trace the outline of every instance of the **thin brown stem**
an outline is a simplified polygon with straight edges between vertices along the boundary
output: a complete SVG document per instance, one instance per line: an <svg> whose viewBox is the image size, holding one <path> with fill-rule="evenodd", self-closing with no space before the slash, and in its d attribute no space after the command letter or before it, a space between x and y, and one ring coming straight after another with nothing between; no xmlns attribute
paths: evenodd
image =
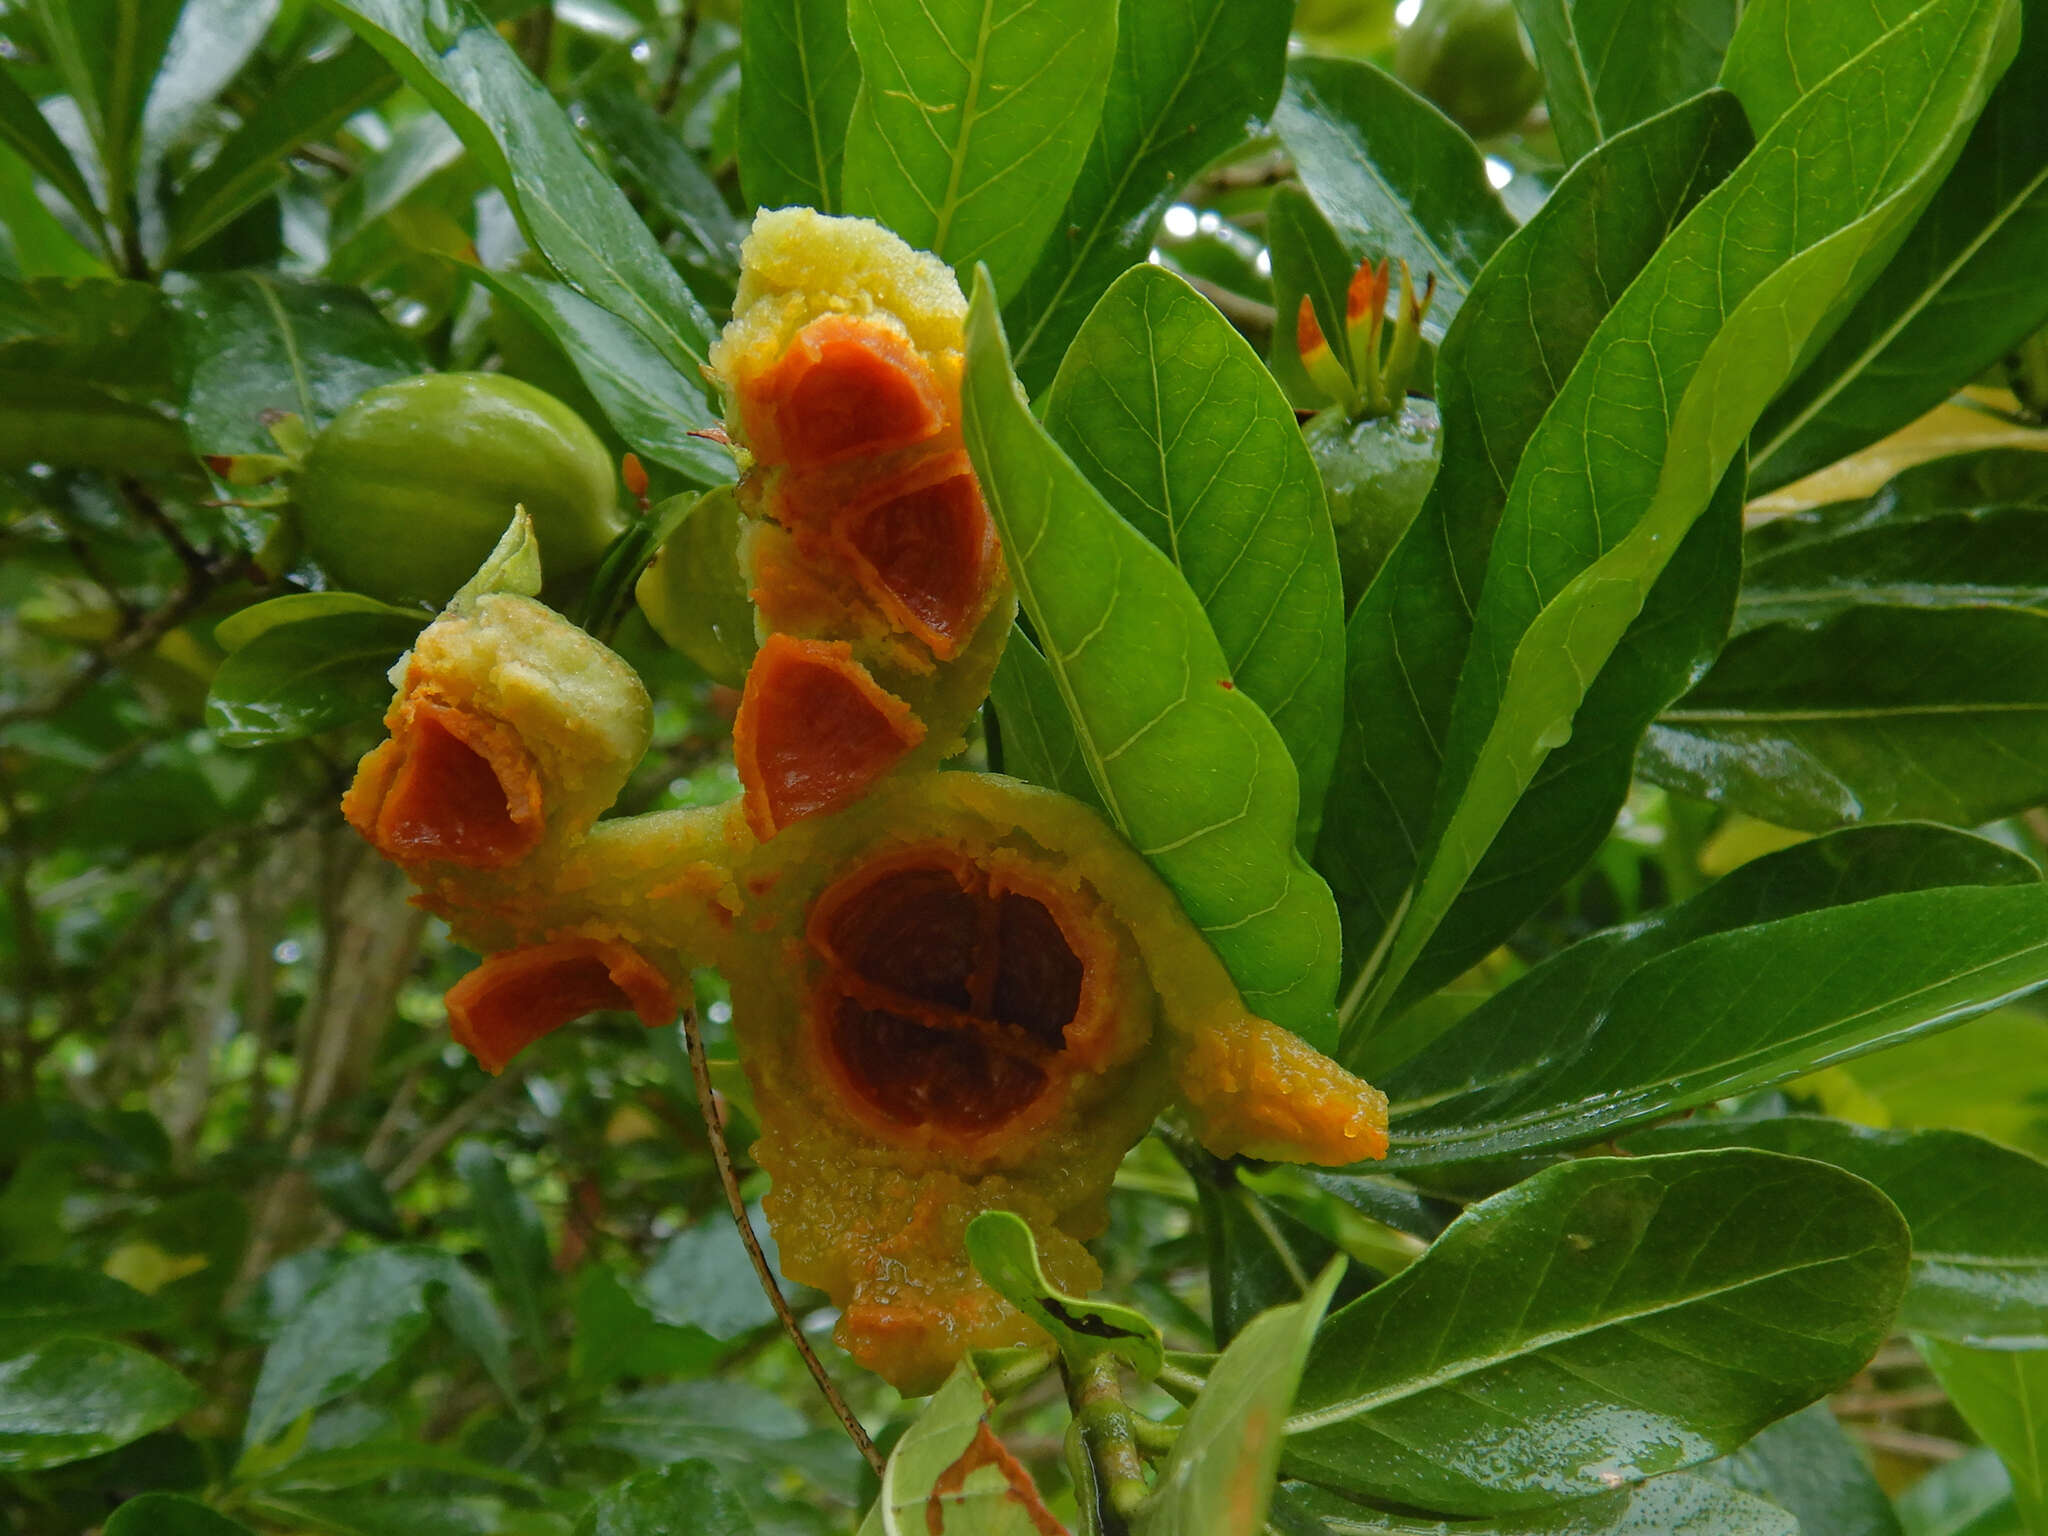
<svg viewBox="0 0 2048 1536"><path fill-rule="evenodd" d="M689 57L693 50L699 19L699 10L695 0L686 0L681 17L678 41L670 62L668 71L656 100L655 107L657 114L665 117L673 108L679 96Z"/></svg>
<svg viewBox="0 0 2048 1536"><path fill-rule="evenodd" d="M750 1223L724 1132L723 1121L714 1099L707 1061L692 1009L685 1008L680 1016L697 1096L714 1159L735 1225L763 1290L788 1337L797 1350L821 1392L857 1449L878 1477L884 1473L884 1461L865 1430L844 1399L800 1327L783 1294Z"/></svg>

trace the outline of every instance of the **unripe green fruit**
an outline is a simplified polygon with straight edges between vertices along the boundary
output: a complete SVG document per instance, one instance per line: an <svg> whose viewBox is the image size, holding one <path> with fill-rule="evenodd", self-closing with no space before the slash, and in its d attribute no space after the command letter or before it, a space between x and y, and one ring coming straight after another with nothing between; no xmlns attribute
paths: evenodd
<svg viewBox="0 0 2048 1536"><path fill-rule="evenodd" d="M1441 451L1439 421L1433 402L1410 396L1401 410L1387 416L1351 421L1340 407L1323 411L1303 431L1320 471L1335 532L1347 615L1416 515L1436 475Z"/></svg>
<svg viewBox="0 0 2048 1536"><path fill-rule="evenodd" d="M622 527L614 469L605 447L582 419L560 401L531 385L493 373L442 373L403 380L366 391L317 435L292 489L309 553L340 586L393 602L443 604L478 569L522 503L531 517L550 589L589 570Z"/></svg>
<svg viewBox="0 0 2048 1536"><path fill-rule="evenodd" d="M1401 33L1395 52L1395 72L1405 84L1425 95L1471 135L1481 138L1505 132L1521 121L1543 93L1543 79L1528 50L1512 0L1427 0L1414 23Z"/></svg>

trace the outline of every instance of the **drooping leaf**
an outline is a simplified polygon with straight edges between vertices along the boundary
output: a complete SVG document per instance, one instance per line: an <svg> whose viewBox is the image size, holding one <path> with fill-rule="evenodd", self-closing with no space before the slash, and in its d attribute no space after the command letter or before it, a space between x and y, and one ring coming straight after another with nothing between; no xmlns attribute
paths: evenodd
<svg viewBox="0 0 2048 1536"><path fill-rule="evenodd" d="M1034 394L1049 382L1067 346L1098 299L1125 269L1145 260L1159 221L1190 176L1239 142L1273 110L1281 87L1290 16L1285 0L1195 0L1169 7L1126 2L1120 18L1115 53L1101 116L1062 215L1004 316L1021 380Z"/></svg>
<svg viewBox="0 0 2048 1536"><path fill-rule="evenodd" d="M576 1525L576 1536L752 1536L755 1527L738 1496L708 1461L689 1460L638 1476L600 1494Z"/></svg>
<svg viewBox="0 0 2048 1536"><path fill-rule="evenodd" d="M1312 849L1336 753L1343 690L1343 599L1332 527L1319 474L1289 405L1256 355L1212 304L1171 273L1143 264L1116 280L1076 335L1047 397L1043 420L1052 437L1122 517L1171 559L1201 602L1235 685L1264 710L1298 768L1302 844Z"/></svg>
<svg viewBox="0 0 2048 1536"><path fill-rule="evenodd" d="M1738 105L1727 95L1711 95L1627 131L1573 168L1526 227L1502 247L1446 336L1438 360L1437 390L1445 450L1442 467L1419 514L1353 612L1347 631L1347 715L1317 863L1337 891L1349 953L1363 958L1382 942L1406 898L1436 797L1444 740L1491 544L1524 448L1607 310L1591 296L1624 292L1683 216L1737 164L1750 142ZM1656 623L1657 612L1691 612L1703 588L1667 587L1621 650L1671 664L1687 660L1683 633L1668 636ZM1611 763L1573 823L1603 833L1613 817ZM1566 744L1560 770L1587 749ZM1541 854L1555 856L1556 842L1537 842Z"/></svg>
<svg viewBox="0 0 2048 1536"><path fill-rule="evenodd" d="M1134 1536L1255 1536L1262 1530L1282 1452L1283 1422L1319 1328L1344 1269L1341 1259L1326 1266L1300 1301L1264 1312L1250 1322L1214 1365L1159 1473L1154 1491L1134 1524Z"/></svg>
<svg viewBox="0 0 2048 1536"><path fill-rule="evenodd" d="M181 372L186 379L184 417L194 453L228 456L276 451L264 417L267 411L297 414L315 432L368 388L424 372L425 362L416 343L389 323L361 290L336 284L291 282L261 271L184 277L170 290Z"/></svg>
<svg viewBox="0 0 2048 1536"><path fill-rule="evenodd" d="M1116 41L1117 7L1102 0L848 0L847 23L863 76L845 137L843 211L877 219L915 247L938 253L964 277L985 262L999 298L1020 288L1064 209L1101 115Z"/></svg>
<svg viewBox="0 0 2048 1536"><path fill-rule="evenodd" d="M421 626L410 614L344 613L306 619L269 630L226 659L215 674L207 698L207 726L225 746L250 747L300 739L355 720L375 718L390 701L389 668L412 644Z"/></svg>
<svg viewBox="0 0 2048 1536"><path fill-rule="evenodd" d="M1290 60L1285 88L1272 123L1292 156L1302 182L1348 244L1370 255L1406 259L1419 283L1428 272L1438 279L1433 317L1446 324L1455 316L1484 264L1516 227L1487 179L1482 155L1460 128L1386 72L1359 61L1305 56Z"/></svg>
<svg viewBox="0 0 2048 1536"><path fill-rule="evenodd" d="M102 1529L102 1536L252 1536L247 1527L217 1512L196 1500L172 1493L146 1493L126 1501L109 1518Z"/></svg>
<svg viewBox="0 0 2048 1536"><path fill-rule="evenodd" d="M1873 1183L1897 1205L1913 1233L1913 1271L1897 1327L1906 1331L1986 1348L2048 1348L2048 1164L1959 1131L1890 1132L1804 1116L1753 1121L1708 1120L1641 1133L1627 1142L1628 1151L1661 1152L1704 1146L1746 1145L1835 1164Z"/></svg>
<svg viewBox="0 0 2048 1536"><path fill-rule="evenodd" d="M1481 1514L1581 1497L1710 1460L1852 1375L1884 1339L1906 1275L1907 1233L1895 1210L1870 1185L1825 1165L1744 1150L1646 1159L1588 1159L1554 1166L1467 1210L1416 1264L1329 1318L1314 1343L1288 1428L1288 1472L1342 1491L1450 1512Z"/></svg>
<svg viewBox="0 0 2048 1536"><path fill-rule="evenodd" d="M1164 1361L1164 1346L1157 1328L1141 1312L1113 1303L1093 1302L1061 1292L1045 1277L1030 1227L1024 1219L1009 1211L983 1211L970 1222L965 1237L967 1252L981 1278L1051 1336L1072 1369L1082 1371L1098 1354L1116 1354L1147 1380L1158 1373Z"/></svg>
<svg viewBox="0 0 2048 1536"><path fill-rule="evenodd" d="M1411 900L1359 1014L1368 1024L1393 996L1551 751L1569 738L1579 706L1742 447L1750 425L1797 363L1806 339L1825 333L1938 184L2013 49L2012 0L1944 0L1895 27L1779 117L1753 153L1695 207L1602 322L1524 452L1502 514L1445 743L1444 771Z"/></svg>
<svg viewBox="0 0 2048 1536"><path fill-rule="evenodd" d="M568 283L642 333L675 371L678 398L693 401L692 424L710 425L712 417L698 370L704 363L714 327L618 187L589 159L564 111L469 0L437 0L425 10L404 0L328 0L372 47L440 112L512 205L530 242Z"/></svg>
<svg viewBox="0 0 2048 1536"><path fill-rule="evenodd" d="M1702 1467L1702 1472L1781 1507L1797 1517L1800 1536L1901 1536L1899 1520L1863 1453L1854 1446L1826 1403L1817 1403L1770 1426L1732 1454Z"/></svg>
<svg viewBox="0 0 2048 1536"><path fill-rule="evenodd" d="M1744 583L1735 626L1743 631L1777 621L1817 622L1859 605L1930 607L2001 605L2037 608L2048 605L2048 453L1992 448L1933 460L1904 471L1867 499L1830 504L1763 522L1744 537Z"/></svg>
<svg viewBox="0 0 2048 1536"><path fill-rule="evenodd" d="M125 1332L159 1325L166 1315L163 1305L126 1284L101 1273L43 1265L0 1265L0 1354L62 1335Z"/></svg>
<svg viewBox="0 0 2048 1536"><path fill-rule="evenodd" d="M201 1402L199 1389L155 1356L116 1342L72 1336L53 1338L0 1361L0 1472L29 1472L105 1453L171 1423Z"/></svg>
<svg viewBox="0 0 2048 1536"><path fill-rule="evenodd" d="M1717 77L1741 7L1733 0L1679 0L1672 4L1638 8L1623 0L1517 0L1516 8L1532 42L1543 73L1551 123L1567 163L1574 162L1620 132L1710 88Z"/></svg>
<svg viewBox="0 0 2048 1536"><path fill-rule="evenodd" d="M654 343L616 314L561 283L516 272L474 269L478 277L562 349L614 428L640 455L677 471L692 485L709 486L733 479L735 470L729 451L691 432L709 426L712 419L699 386L694 386L660 354Z"/></svg>
<svg viewBox="0 0 2048 1536"><path fill-rule="evenodd" d="M1225 657L1195 595L1168 558L1114 512L1035 421L1010 369L991 289L978 278L970 311L962 428L1020 594L1074 723L1089 772L1113 820L1152 863L1220 954L1252 1010L1314 1041L1328 1042L1339 938L1328 890L1293 849L1299 803L1298 776L1277 733L1256 704L1234 687Z"/></svg>
<svg viewBox="0 0 2048 1536"><path fill-rule="evenodd" d="M1811 625L1781 621L1750 630L1733 640L1700 684L1661 715L1645 740L1639 770L1656 783L1738 808L1778 825L1814 830L1869 820L1930 819L1967 827L1980 825L2048 799L2048 613L2021 609L1857 606Z"/></svg>
<svg viewBox="0 0 2048 1536"><path fill-rule="evenodd" d="M2048 1350L1984 1350L1928 1339L1915 1341L1955 1407L1986 1444L1996 1450L2011 1479L2013 1499L2026 1529L2033 1534L2048 1529Z"/></svg>
<svg viewBox="0 0 2048 1536"><path fill-rule="evenodd" d="M749 202L765 209L804 204L828 213L838 212L841 167L848 122L860 84L860 66L848 34L847 0L757 0L748 8L741 36L738 160L742 188Z"/></svg>
<svg viewBox="0 0 2048 1536"><path fill-rule="evenodd" d="M999 719L1003 771L1015 777L1056 789L1105 811L1084 759L1079 737L1049 663L1020 627L1010 635L991 685L990 698Z"/></svg>
<svg viewBox="0 0 2048 1536"><path fill-rule="evenodd" d="M393 71L371 47L357 42L334 53L301 62L285 73L211 159L179 189L170 216L168 259L174 260L198 248L286 180L289 154L301 144L321 139L354 114L392 91L399 81Z"/></svg>

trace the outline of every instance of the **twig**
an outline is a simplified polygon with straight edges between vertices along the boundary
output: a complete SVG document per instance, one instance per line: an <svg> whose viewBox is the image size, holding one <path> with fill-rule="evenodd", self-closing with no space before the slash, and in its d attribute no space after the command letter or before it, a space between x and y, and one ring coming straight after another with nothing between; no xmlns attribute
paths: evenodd
<svg viewBox="0 0 2048 1536"><path fill-rule="evenodd" d="M387 1192L395 1195L484 1113L510 1096L523 1082L527 1069L521 1065L513 1065L482 1089L472 1095L419 1138L382 1181Z"/></svg>
<svg viewBox="0 0 2048 1536"><path fill-rule="evenodd" d="M884 1461L858 1419L853 1413L803 1333L781 1290L749 1221L712 1090L707 1061L697 1028L693 1009L685 1008L680 1016L699 1106L732 1217L761 1285L786 1334L796 1348L829 1406L877 1477L884 1473Z"/></svg>
<svg viewBox="0 0 2048 1536"><path fill-rule="evenodd" d="M1877 1415L1940 1405L1948 1400L1946 1391L1937 1384L1923 1387L1888 1392L1872 1391L1845 1391L1834 1396L1830 1401L1830 1408L1839 1416Z"/></svg>
<svg viewBox="0 0 2048 1536"><path fill-rule="evenodd" d="M1241 295L1199 276L1184 271L1179 274L1229 319L1239 326L1259 329L1270 332L1277 324L1277 312L1273 306Z"/></svg>
<svg viewBox="0 0 2048 1536"><path fill-rule="evenodd" d="M1858 1424L1848 1426L1857 1437L1872 1447L1920 1460L1942 1462L1958 1460L1971 1448L1956 1441L1884 1426Z"/></svg>
<svg viewBox="0 0 2048 1536"><path fill-rule="evenodd" d="M657 115L664 117L672 110L678 98L689 58L693 50L699 19L699 11L695 0L686 0L681 16L679 37L668 71L656 100L655 108Z"/></svg>

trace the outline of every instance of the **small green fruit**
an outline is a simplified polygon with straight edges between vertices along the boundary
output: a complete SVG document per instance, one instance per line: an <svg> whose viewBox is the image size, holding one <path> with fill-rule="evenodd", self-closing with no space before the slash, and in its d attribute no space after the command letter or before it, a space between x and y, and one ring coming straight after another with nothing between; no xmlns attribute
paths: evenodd
<svg viewBox="0 0 2048 1536"><path fill-rule="evenodd" d="M1351 421L1340 407L1323 411L1304 428L1304 435L1321 472L1336 537L1347 615L1417 513L1434 479L1441 452L1439 421L1433 402L1409 396L1401 410L1389 415Z"/></svg>
<svg viewBox="0 0 2048 1536"><path fill-rule="evenodd" d="M1503 133L1516 126L1542 96L1543 79L1533 60L1511 0L1427 0L1414 23L1401 33L1395 51L1395 72L1403 82L1426 96L1476 139Z"/></svg>
<svg viewBox="0 0 2048 1536"><path fill-rule="evenodd" d="M478 569L522 503L531 516L550 589L589 571L623 526L611 456L584 421L560 401L531 385L493 373L446 373L421 376L368 390L318 434L292 488L308 551L339 585L391 602L442 604Z"/></svg>

